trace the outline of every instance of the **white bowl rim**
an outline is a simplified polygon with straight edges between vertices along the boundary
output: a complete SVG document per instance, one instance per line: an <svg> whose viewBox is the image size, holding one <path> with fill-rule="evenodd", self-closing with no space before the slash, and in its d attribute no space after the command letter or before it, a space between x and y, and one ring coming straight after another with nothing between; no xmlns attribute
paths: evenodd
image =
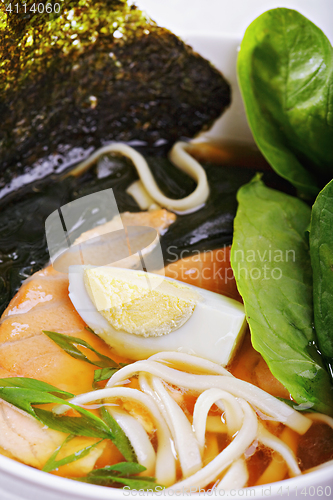
<svg viewBox="0 0 333 500"><path fill-rule="evenodd" d="M4 472L9 475L14 479L22 480L35 486L42 486L53 492L71 494L90 500L96 499L112 499L116 500L119 496L131 496L126 490L84 483L63 477L50 474L34 468L7 457L0 455L0 472ZM328 479L332 478L333 474L333 463L314 471L310 472L297 477L287 479L273 483L245 488L245 490L253 490L255 494L251 494L249 498L263 498L263 489L273 487L273 494L282 487L282 491L295 489L308 488L312 486L317 488L325 484L331 488L327 483ZM154 494L148 491L146 494L154 497L161 496L161 493ZM203 492L190 494L194 497L203 495ZM177 482L171 489L177 490ZM236 499L241 497L233 496Z"/></svg>

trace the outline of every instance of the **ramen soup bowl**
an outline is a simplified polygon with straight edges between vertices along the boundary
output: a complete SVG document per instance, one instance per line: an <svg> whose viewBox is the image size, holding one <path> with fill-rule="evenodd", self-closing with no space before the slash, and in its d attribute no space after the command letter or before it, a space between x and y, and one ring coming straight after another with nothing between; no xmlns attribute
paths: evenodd
<svg viewBox="0 0 333 500"><path fill-rule="evenodd" d="M302 476L260 486L238 489L205 491L193 488L189 491L177 488L177 484L165 490L161 489L155 492L144 492L139 490L117 489L84 483L64 478L40 471L13 460L0 454L0 500L116 500L122 498L139 496L162 497L186 497L190 494L194 496L214 496L237 499L250 498L257 499L268 498L272 500L283 498L295 499L304 498L333 498L333 463L329 463ZM200 140L206 140L222 142L234 141L246 143L249 148L255 148L251 133L247 124L236 76L236 61L240 40L236 38L219 36L207 36L188 33L183 39L188 43L200 54L211 61L214 66L220 70L231 84L232 92L232 104L222 117L215 124Z"/></svg>

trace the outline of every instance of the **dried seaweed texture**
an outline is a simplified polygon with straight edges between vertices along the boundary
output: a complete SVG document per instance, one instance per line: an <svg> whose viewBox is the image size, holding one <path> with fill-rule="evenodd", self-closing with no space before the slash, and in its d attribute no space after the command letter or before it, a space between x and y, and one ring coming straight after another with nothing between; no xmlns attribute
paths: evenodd
<svg viewBox="0 0 333 500"><path fill-rule="evenodd" d="M127 187L138 179L136 170L127 158L115 156L105 156L98 163L97 167L78 179L71 176L61 180L51 176L49 182L39 187L37 182L33 184L33 192L0 208L0 315L7 306L9 301L28 277L46 265L49 259L45 235L45 220L54 210L71 201L112 187L120 212L139 212L140 208L131 196L126 193ZM210 197L204 208L195 213L176 217L178 218L160 238L165 263L172 262L181 257L198 255L198 251L210 250L231 244L233 231L233 222L237 208L236 193L240 186L247 183L255 174L256 170L249 168L242 168L235 166L219 166L205 162L203 166L206 171L211 191ZM178 198L186 196L194 190L194 181L164 158L146 157L153 174L161 190L169 197ZM266 183L279 189L286 190L286 185L280 177L273 172L267 171L262 175Z"/></svg>
<svg viewBox="0 0 333 500"><path fill-rule="evenodd" d="M0 115L1 180L3 186L7 184L4 194L17 188L17 182L8 187L9 182L24 171L34 169L36 176L42 177L51 172L59 171L76 162L107 141L145 141L149 146L164 143L166 151L180 136L192 137L202 129L212 124L230 102L230 88L220 73L169 31L159 27L143 13L123 0L77 1L59 0L61 14L6 13L4 4L0 3Z"/></svg>

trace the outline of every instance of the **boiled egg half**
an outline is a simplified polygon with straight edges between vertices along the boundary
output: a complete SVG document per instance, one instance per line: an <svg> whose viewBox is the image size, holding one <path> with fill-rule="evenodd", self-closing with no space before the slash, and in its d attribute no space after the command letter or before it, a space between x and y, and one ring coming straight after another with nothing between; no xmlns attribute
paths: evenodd
<svg viewBox="0 0 333 500"><path fill-rule="evenodd" d="M244 309L240 303L227 297L162 276L141 271L103 266L99 267L75 265L69 267L69 296L76 310L88 326L119 354L133 360L145 359L156 353L166 351L178 351L197 355L226 366L231 360L244 334L246 323Z"/></svg>

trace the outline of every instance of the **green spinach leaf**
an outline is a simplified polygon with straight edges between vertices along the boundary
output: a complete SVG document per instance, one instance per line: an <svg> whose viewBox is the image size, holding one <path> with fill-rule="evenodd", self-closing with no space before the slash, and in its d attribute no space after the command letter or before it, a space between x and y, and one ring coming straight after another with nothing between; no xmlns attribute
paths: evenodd
<svg viewBox="0 0 333 500"><path fill-rule="evenodd" d="M313 270L313 291L314 313L314 321L320 350L330 370L331 375L333 375L333 180L319 194L313 206L311 219L310 236L310 248L311 262Z"/></svg>
<svg viewBox="0 0 333 500"><path fill-rule="evenodd" d="M252 343L255 349L261 353L273 374L288 390L298 404L305 404L318 411L333 415L333 402L330 380L314 344L312 293L312 275L309 249L305 233L310 220L310 209L305 203L298 199L266 187L257 177L250 183L242 187L238 193L239 208L235 219L234 238L231 254L231 261L238 288L244 300L245 309L251 332Z"/></svg>
<svg viewBox="0 0 333 500"><path fill-rule="evenodd" d="M278 399L286 404L292 408L300 412L305 412L310 413L315 411L310 409L308 403L299 404L299 405L290 399L280 398L282 397L277 397L277 399Z"/></svg>
<svg viewBox="0 0 333 500"><path fill-rule="evenodd" d="M322 31L306 18L296 11L283 8L279 8L266 12L257 18L247 29L242 42L238 60L238 78L249 124L256 142L262 153L275 171L294 185L300 193L308 197L314 197L318 192L333 176L333 52L331 44Z"/></svg>

